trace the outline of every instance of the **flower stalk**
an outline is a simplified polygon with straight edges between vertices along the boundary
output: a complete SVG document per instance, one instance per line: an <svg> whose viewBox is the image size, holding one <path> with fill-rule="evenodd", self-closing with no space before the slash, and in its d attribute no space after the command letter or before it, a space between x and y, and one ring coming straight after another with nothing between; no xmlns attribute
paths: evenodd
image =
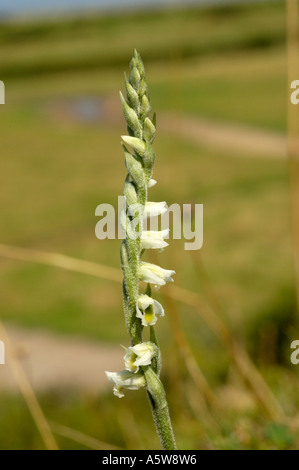
<svg viewBox="0 0 299 470"><path fill-rule="evenodd" d="M161 368L161 354L154 328L158 318L164 316L164 310L161 304L152 298L150 285L161 286L172 280L172 276L175 272L141 260L147 249L164 249L168 244L165 240L168 236L168 230L160 231L143 231L143 217L151 217L164 214L167 210L167 202L154 202L148 201L148 189L154 186L157 182L152 177L155 154L152 144L154 140L156 131L155 124L155 117L152 112L144 67L140 56L135 49L130 65L131 71L129 79L125 76L126 99L120 91L121 102L127 125L128 135L122 136L122 145L125 157L125 162L128 173L124 185L124 194L126 201L125 211L122 215L122 223L126 235L121 247L121 265L124 277L123 284L123 302L126 326L130 337L131 345L126 350L124 358L125 370L120 372L106 372L108 378L114 385L114 394L122 398L124 389L135 390L139 388L146 387L157 431L163 448L169 450L176 449L175 441L170 419L165 390L159 377ZM143 334L145 328L149 329L149 341L144 342ZM144 292L140 292L140 282L146 282L147 286Z"/></svg>

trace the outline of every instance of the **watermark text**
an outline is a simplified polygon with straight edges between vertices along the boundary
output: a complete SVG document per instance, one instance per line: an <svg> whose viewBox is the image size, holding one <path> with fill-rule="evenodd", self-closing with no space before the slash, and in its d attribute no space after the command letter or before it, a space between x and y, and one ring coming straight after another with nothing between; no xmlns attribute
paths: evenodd
<svg viewBox="0 0 299 470"><path fill-rule="evenodd" d="M294 350L291 355L290 359L292 364L294 365L298 365L299 363L299 340L294 340L291 344L291 349L295 349Z"/></svg>
<svg viewBox="0 0 299 470"><path fill-rule="evenodd" d="M295 90L291 93L290 99L292 104L297 105L299 102L299 80L293 80L291 83L290 88Z"/></svg>
<svg viewBox="0 0 299 470"><path fill-rule="evenodd" d="M95 227L95 235L99 240L110 239L123 239L127 237L132 239L136 239L141 236L141 231L155 231L171 229L172 239L185 239L184 250L199 250L203 244L203 204L185 204L181 205L175 203L169 206L167 210L160 215L153 215L150 217L142 216L142 223L140 223L141 216L144 212L144 207L137 203L126 208L126 200L124 196L118 196L117 218L113 205L104 203L97 206L95 211L95 215L100 218Z"/></svg>
<svg viewBox="0 0 299 470"><path fill-rule="evenodd" d="M0 340L0 365L4 365L5 363L5 347L4 342Z"/></svg>
<svg viewBox="0 0 299 470"><path fill-rule="evenodd" d="M5 104L5 86L3 81L0 81L0 104Z"/></svg>

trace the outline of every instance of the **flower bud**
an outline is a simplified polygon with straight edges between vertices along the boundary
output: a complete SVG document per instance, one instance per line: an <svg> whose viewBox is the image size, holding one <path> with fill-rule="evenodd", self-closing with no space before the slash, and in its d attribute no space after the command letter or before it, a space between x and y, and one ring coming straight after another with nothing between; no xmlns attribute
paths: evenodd
<svg viewBox="0 0 299 470"><path fill-rule="evenodd" d="M152 122L151 121L148 117L146 117L144 122L143 133L143 138L151 143L153 142L155 137L156 129Z"/></svg>
<svg viewBox="0 0 299 470"><path fill-rule="evenodd" d="M142 129L136 113L128 104L124 98L121 91L120 92L120 97L124 114L126 120L128 125L133 132L136 137L141 138L142 136Z"/></svg>
<svg viewBox="0 0 299 470"><path fill-rule="evenodd" d="M147 97L145 94L143 94L141 102L140 111L141 116L144 117L148 117L151 111L151 106Z"/></svg>
<svg viewBox="0 0 299 470"><path fill-rule="evenodd" d="M145 152L146 148L144 141L138 138L130 136L121 136L122 140L132 148L138 155L143 156Z"/></svg>
<svg viewBox="0 0 299 470"><path fill-rule="evenodd" d="M131 107L135 109L135 111L139 112L139 99L138 94L133 87L129 82L125 73L125 79L126 95L129 103Z"/></svg>
<svg viewBox="0 0 299 470"><path fill-rule="evenodd" d="M136 67L134 66L133 65L129 79L129 82L135 90L137 93L139 90L141 78L139 73Z"/></svg>

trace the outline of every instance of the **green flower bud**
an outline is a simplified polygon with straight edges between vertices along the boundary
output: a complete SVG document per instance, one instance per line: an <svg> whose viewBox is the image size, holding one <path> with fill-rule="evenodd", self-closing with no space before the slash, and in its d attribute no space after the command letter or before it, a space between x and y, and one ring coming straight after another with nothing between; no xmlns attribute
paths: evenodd
<svg viewBox="0 0 299 470"><path fill-rule="evenodd" d="M151 143L153 142L155 137L156 129L154 125L148 117L146 117L144 123L143 132L143 136L145 140L150 142Z"/></svg>
<svg viewBox="0 0 299 470"><path fill-rule="evenodd" d="M142 98L143 96L148 94L147 85L146 80L143 78L141 78L139 86L139 97Z"/></svg>
<svg viewBox="0 0 299 470"><path fill-rule="evenodd" d="M141 78L139 73L136 67L133 67L131 71L130 77L129 78L129 82L136 91L137 93L139 90Z"/></svg>
<svg viewBox="0 0 299 470"><path fill-rule="evenodd" d="M127 99L131 107L132 107L138 114L140 105L139 102L139 98L138 94L129 82L125 73L125 81L126 93Z"/></svg>
<svg viewBox="0 0 299 470"><path fill-rule="evenodd" d="M132 148L138 155L143 156L145 152L146 148L144 141L139 138L134 137L130 136L121 136L122 140Z"/></svg>
<svg viewBox="0 0 299 470"><path fill-rule="evenodd" d="M126 199L127 205L128 206L130 206L138 203L138 200L136 191L135 187L133 183L129 181L129 180L128 176L125 181L124 187L124 191L123 193Z"/></svg>
<svg viewBox="0 0 299 470"><path fill-rule="evenodd" d="M134 133L135 136L141 138L142 136L142 129L136 113L128 104L124 98L121 91L120 92L120 97L124 113L125 118L129 127L131 128Z"/></svg>
<svg viewBox="0 0 299 470"><path fill-rule="evenodd" d="M140 54L137 53L138 57L137 63L136 65L141 77L145 77L145 68L142 60Z"/></svg>
<svg viewBox="0 0 299 470"><path fill-rule="evenodd" d="M130 176L137 187L142 187L146 184L145 183L144 175L141 163L132 155L128 152L124 146L123 145L125 156L125 161L126 167Z"/></svg>
<svg viewBox="0 0 299 470"><path fill-rule="evenodd" d="M146 116L147 118L151 111L151 106L148 99L146 95L143 95L142 98L141 102L140 111L141 116L145 118Z"/></svg>
<svg viewBox="0 0 299 470"><path fill-rule="evenodd" d="M146 142L146 149L143 155L144 167L150 171L147 176L151 176L152 169L155 159L155 153L153 148L149 142Z"/></svg>

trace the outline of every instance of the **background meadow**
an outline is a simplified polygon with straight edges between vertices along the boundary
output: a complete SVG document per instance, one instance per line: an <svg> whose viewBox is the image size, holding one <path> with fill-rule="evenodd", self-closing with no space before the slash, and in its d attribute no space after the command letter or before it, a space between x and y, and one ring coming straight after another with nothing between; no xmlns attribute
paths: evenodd
<svg viewBox="0 0 299 470"><path fill-rule="evenodd" d="M151 192L153 200L174 203L202 203L204 207L204 244L200 251L184 251L183 240L172 240L164 253L153 253L149 259L176 271L175 286L160 290L157 296L165 305L166 317L159 322L157 330L164 359L163 372L179 449L286 449L298 447L298 371L290 361L290 344L297 336L296 298L292 256L288 166L285 149L287 93L285 2L268 1L259 3L210 6L189 5L164 8L62 15L46 18L2 19L0 33L1 60L0 75L6 86L6 104L0 108L1 149L0 196L1 229L0 252L1 317L8 330L49 331L66 341L73 338L115 348L122 357L121 344L128 344L123 317L120 283L31 261L11 256L8 246L50 253L57 253L119 269L119 240L97 240L94 233L96 205L104 202L116 205L126 173L119 139L125 128L118 96L134 47L138 49L145 63L153 107L157 112L157 127L155 176L159 183ZM103 377L103 386L96 394L87 388L64 387L57 384L36 393L60 447L66 449L108 445L126 449L159 447L144 392L129 392L123 400L114 398L104 376L104 367L98 367L92 374ZM0 372L0 449L43 449L44 444L19 392L6 388ZM97 442L68 435L58 424L94 438ZM20 354L19 359L31 379L30 360Z"/></svg>

